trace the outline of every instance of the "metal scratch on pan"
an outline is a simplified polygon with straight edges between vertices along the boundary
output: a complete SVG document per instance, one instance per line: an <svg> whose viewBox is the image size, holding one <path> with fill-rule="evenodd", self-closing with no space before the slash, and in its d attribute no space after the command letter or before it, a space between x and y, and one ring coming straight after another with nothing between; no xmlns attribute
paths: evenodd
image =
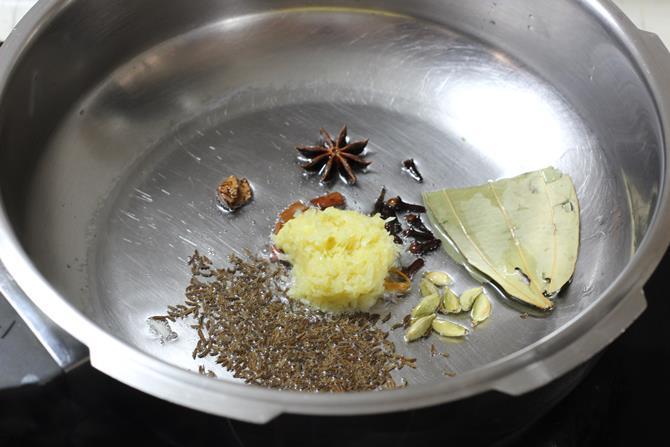
<svg viewBox="0 0 670 447"><path fill-rule="evenodd" d="M178 238L183 241L195 247L197 247L197 245L193 242L186 238L180 235L178 235Z"/></svg>
<svg viewBox="0 0 670 447"><path fill-rule="evenodd" d="M10 332L12 330L16 323L16 320L12 320L12 321L6 330L0 335L0 339L4 339Z"/></svg>

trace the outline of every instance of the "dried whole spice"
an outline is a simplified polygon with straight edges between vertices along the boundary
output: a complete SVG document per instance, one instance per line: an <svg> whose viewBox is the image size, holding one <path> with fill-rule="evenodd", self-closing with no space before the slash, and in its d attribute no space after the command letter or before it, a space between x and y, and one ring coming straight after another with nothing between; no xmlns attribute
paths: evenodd
<svg viewBox="0 0 670 447"><path fill-rule="evenodd" d="M418 319L422 317L435 314L435 313L440 305L440 297L437 293L423 297L421 300L411 311L411 317L414 319Z"/></svg>
<svg viewBox="0 0 670 447"><path fill-rule="evenodd" d="M509 297L546 311L551 310L555 303L551 298L568 284L574 273L580 242L580 222L579 205L575 187L571 177L551 167L510 178L488 182L476 187L442 190L424 194L424 202L431 211L430 216L441 231L453 244L454 250L447 250L450 255L458 253L457 262L469 266L468 270L477 280L490 279L500 287Z"/></svg>
<svg viewBox="0 0 670 447"><path fill-rule="evenodd" d="M315 198L310 200L310 204L317 207L322 210L331 207L341 207L345 206L346 202L345 197L341 193L337 192L331 192L331 193L321 196Z"/></svg>
<svg viewBox="0 0 670 447"><path fill-rule="evenodd" d="M433 235L431 231L427 228L418 215L414 214L409 214L405 216L405 220L412 229L422 233L426 233L432 237Z"/></svg>
<svg viewBox="0 0 670 447"><path fill-rule="evenodd" d="M333 192L328 194L311 199L310 204L322 210L332 207L344 207L346 204L346 199L340 192ZM274 234L278 233L284 225L287 222L294 218L297 213L306 211L309 207L302 201L297 201L292 203L280 213L274 228Z"/></svg>
<svg viewBox="0 0 670 447"><path fill-rule="evenodd" d="M424 213L426 212L426 208L424 206L407 203L402 200L400 196L398 196L388 200L386 203L388 206L396 212Z"/></svg>
<svg viewBox="0 0 670 447"><path fill-rule="evenodd" d="M157 317L172 321L187 318L198 335L193 358L214 357L217 363L245 382L278 389L340 392L388 388L393 381L390 372L405 365L415 367L415 361L396 354L394 344L385 338L389 335L376 326L379 315L361 314L329 315L310 309L299 303L284 299L285 267L255 258L247 260L232 256L230 260L231 267L224 269L213 269L210 261L196 252L189 260L193 275L187 288L185 303L168 307L167 315Z"/></svg>
<svg viewBox="0 0 670 447"><path fill-rule="evenodd" d="M456 314L462 311L461 305L458 296L448 287L446 287L444 293L442 302L441 311L448 314Z"/></svg>
<svg viewBox="0 0 670 447"><path fill-rule="evenodd" d="M439 290L435 284L430 281L426 278L425 277L421 279L420 284L420 292L422 297L423 297L436 294L439 295Z"/></svg>
<svg viewBox="0 0 670 447"><path fill-rule="evenodd" d="M393 197L385 201L386 189L382 188L380 194L375 202L371 215L378 214L384 219L387 219L393 217L397 217L397 213L403 213L407 212L416 213L423 213L427 210L421 205L417 205L404 202L399 196Z"/></svg>
<svg viewBox="0 0 670 447"><path fill-rule="evenodd" d="M420 183L424 182L423 181L423 177L419 171L415 163L414 159L410 159L402 161L403 170L409 174L413 179Z"/></svg>
<svg viewBox="0 0 670 447"><path fill-rule="evenodd" d="M403 231L399 219L395 218L390 220L385 223L385 228L388 233L392 235L396 244L401 245L403 244L403 240L400 238L399 234Z"/></svg>
<svg viewBox="0 0 670 447"><path fill-rule="evenodd" d="M479 295L483 293L483 287L477 287L473 288L467 290L463 292L459 298L460 304L463 311L470 311L475 301Z"/></svg>
<svg viewBox="0 0 670 447"><path fill-rule="evenodd" d="M380 194L376 200L372 211L370 215L381 214L385 203L385 199L386 189L385 187L382 187ZM383 215L382 218L384 218Z"/></svg>
<svg viewBox="0 0 670 447"><path fill-rule="evenodd" d="M368 143L368 139L347 143L347 127L343 126L335 141L325 129L321 128L320 132L322 139L321 144L316 146L297 146L296 148L302 156L309 160L309 162L300 166L305 170L309 172L318 172L321 176L321 181L326 182L332 179L333 175L337 172L346 180L346 183L352 185L356 183L357 178L354 172L354 167L367 167L371 162L364 159L362 154Z"/></svg>
<svg viewBox="0 0 670 447"><path fill-rule="evenodd" d="M435 332L442 336L447 337L461 337L466 336L468 332L466 328L462 326L447 320L439 319L434 319L432 322L432 327Z"/></svg>
<svg viewBox="0 0 670 447"><path fill-rule="evenodd" d="M408 228L403 231L402 235L406 237L415 239L417 241L431 241L435 239L434 235L431 233L429 233L418 231L412 228Z"/></svg>
<svg viewBox="0 0 670 447"><path fill-rule="evenodd" d="M401 271L411 279L412 279L415 274L425 265L425 261L421 258L419 258L415 260L408 266L402 268Z"/></svg>
<svg viewBox="0 0 670 447"><path fill-rule="evenodd" d="M435 315L433 314L419 318L411 324L405 333L404 338L405 342L409 343L410 342L415 341L427 335L432 327L433 320L435 320Z"/></svg>
<svg viewBox="0 0 670 447"><path fill-rule="evenodd" d="M249 203L253 197L253 191L247 179L243 178L239 179L237 176L231 175L225 179L218 185L217 192L217 199L221 206L228 211L234 211Z"/></svg>
<svg viewBox="0 0 670 447"><path fill-rule="evenodd" d="M484 321L488 319L491 314L492 309L491 302L485 294L479 294L475 300L471 310L471 318L472 326L474 327L478 325Z"/></svg>
<svg viewBox="0 0 670 447"><path fill-rule="evenodd" d="M204 365L199 365L198 370L199 374L214 378L216 377L216 375L213 371L209 370L206 369Z"/></svg>
<svg viewBox="0 0 670 447"><path fill-rule="evenodd" d="M409 292L411 285L411 278L405 273L401 270L396 268L392 268L389 272L390 274L389 278L386 279L384 283L384 287L386 291L402 294Z"/></svg>
<svg viewBox="0 0 670 447"><path fill-rule="evenodd" d="M417 205L404 202L400 196L393 197L385 201L386 189L382 188L380 194L375 202L371 215L379 214L382 219L386 220L386 230L394 237L394 241L398 244L403 244L403 239L399 236L413 238L414 242L410 245L409 250L412 254L421 255L434 251L441 246L441 241L435 237L431 231L425 226L418 215L413 213L425 213L426 209L421 205ZM405 218L410 228L403 230L402 226L398 217L398 213L411 213L406 215Z"/></svg>
<svg viewBox="0 0 670 447"><path fill-rule="evenodd" d="M425 274L425 278L436 286L441 287L449 286L453 284L453 280L449 274L445 272L433 271L434 272L429 272Z"/></svg>
<svg viewBox="0 0 670 447"><path fill-rule="evenodd" d="M437 250L441 245L441 240L437 239L432 239L424 242L416 241L410 244L409 251L414 254L419 255L424 255L433 251Z"/></svg>
<svg viewBox="0 0 670 447"><path fill-rule="evenodd" d="M403 322L400 322L393 324L390 329L391 330L395 330L404 327L404 326Z"/></svg>
<svg viewBox="0 0 670 447"><path fill-rule="evenodd" d="M276 234L283 228L284 224L295 217L298 212L303 212L309 208L301 201L296 201L291 204L285 209L280 213L274 228L274 234Z"/></svg>

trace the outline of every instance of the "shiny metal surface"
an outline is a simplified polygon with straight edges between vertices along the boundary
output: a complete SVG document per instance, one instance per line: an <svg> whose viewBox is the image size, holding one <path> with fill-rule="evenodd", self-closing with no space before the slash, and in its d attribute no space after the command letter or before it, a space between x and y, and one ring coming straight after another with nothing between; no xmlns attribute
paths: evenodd
<svg viewBox="0 0 670 447"><path fill-rule="evenodd" d="M10 315L18 317L22 320L20 325L26 327L32 332L30 337L22 336L18 344L23 345L26 350L23 355L29 357L33 357L32 353L25 345L33 345L32 338L36 338L48 353L47 359L33 358L16 362L17 364L35 362L35 370L26 369L24 374L32 374L36 373L45 378L54 376L56 372L52 370L51 363L62 371L67 371L77 366L88 359L88 352L85 346L75 339L43 313L24 293L7 272L4 266L0 263L0 289L6 297L10 297L9 302L0 294L2 309L8 309L0 313L7 326L14 323L9 322ZM0 336L3 340L4 347L9 346L4 340L9 330L0 330ZM34 357L41 357L41 350ZM44 360L51 360L49 363ZM12 349L17 349L16 345ZM0 389L4 387L0 384Z"/></svg>
<svg viewBox="0 0 670 447"><path fill-rule="evenodd" d="M35 383L46 383L62 372L61 368L54 362L43 346L20 316L13 309L6 300L0 297L0 390Z"/></svg>
<svg viewBox="0 0 670 447"><path fill-rule="evenodd" d="M668 130L668 55L653 38L638 31L608 1L404 2L283 2L202 1L198 6L150 1L97 3L42 1L7 43L0 61L0 196L7 214L0 215L0 258L13 277L44 312L90 348L92 365L119 379L160 397L202 410L248 420L265 421L282 411L341 414L388 411L449 401L492 389L518 395L544 384L592 356L632 322L646 305L640 289L660 258L668 243L667 150L664 135ZM398 332L392 335L402 351L418 358L419 369L399 372L413 385L405 390L345 395L313 395L272 391L238 384L223 373L218 381L190 373L199 366L190 357L194 336L184 325L174 325L180 340L163 346L146 331L145 318L180 300L189 276L183 261L196 247L220 263L232 252L264 248L276 214L291 201L323 193L315 178L301 176L293 145L316 140L319 126L334 130L347 123L352 138L369 138L371 167L355 187L334 184L354 209L369 210L382 185L409 200L418 201L422 190L469 185L553 165L573 176L582 208L582 241L575 278L550 316L521 320L518 308L499 296L494 303L494 317L463 342L440 346L451 354L446 365L459 375L446 381L444 364L430 358L430 340L405 347ZM232 173L251 179L257 199L234 216L220 214L212 193L219 179ZM429 257L429 269L446 269L455 276L457 292L472 285L469 276L440 252ZM401 160L414 157L427 181L420 186L399 171ZM414 299L391 306L392 323L407 313Z"/></svg>

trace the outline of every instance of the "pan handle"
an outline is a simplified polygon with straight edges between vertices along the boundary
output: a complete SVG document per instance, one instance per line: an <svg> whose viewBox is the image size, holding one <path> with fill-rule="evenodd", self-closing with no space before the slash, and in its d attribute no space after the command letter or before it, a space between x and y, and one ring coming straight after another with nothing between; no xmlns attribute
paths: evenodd
<svg viewBox="0 0 670 447"><path fill-rule="evenodd" d="M44 383L62 373L66 372L88 360L88 348L55 324L34 305L11 277L2 263L0 263L0 389L11 388L30 383Z"/></svg>
<svg viewBox="0 0 670 447"><path fill-rule="evenodd" d="M611 343L637 319L647 307L647 303L643 290L639 289L629 295L619 303L617 307L584 336L579 338L562 350L547 358L529 365L521 370L516 371L508 376L498 381L493 387L497 391L516 396L521 395L541 387L587 361Z"/></svg>

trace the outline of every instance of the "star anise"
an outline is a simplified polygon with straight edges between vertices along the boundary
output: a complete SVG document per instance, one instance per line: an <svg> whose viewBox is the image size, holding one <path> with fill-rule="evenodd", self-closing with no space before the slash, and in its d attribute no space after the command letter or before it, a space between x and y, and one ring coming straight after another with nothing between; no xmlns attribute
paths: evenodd
<svg viewBox="0 0 670 447"><path fill-rule="evenodd" d="M300 146L296 147L302 156L310 161L300 167L310 172L319 172L322 182L326 182L332 179L335 173L339 172L349 185L356 184L357 178L354 172L355 166L360 168L368 166L371 162L364 159L361 155L368 143L368 139L349 143L347 141L347 128L345 125L339 133L335 141L328 132L322 128L320 130L322 141L321 145L315 146Z"/></svg>

